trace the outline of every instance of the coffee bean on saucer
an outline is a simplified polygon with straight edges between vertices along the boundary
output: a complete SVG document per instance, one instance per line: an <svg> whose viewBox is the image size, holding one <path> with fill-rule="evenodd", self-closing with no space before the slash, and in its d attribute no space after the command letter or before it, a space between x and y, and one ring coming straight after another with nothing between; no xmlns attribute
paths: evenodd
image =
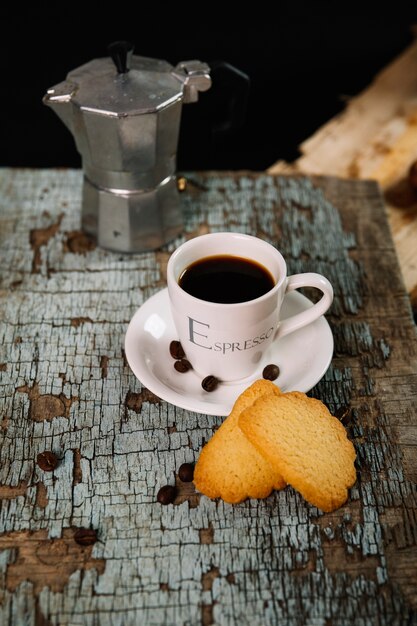
<svg viewBox="0 0 417 626"><path fill-rule="evenodd" d="M263 369L263 373L262 374L264 379L271 381L273 381L277 379L279 375L280 371L279 367L277 365L273 364L269 364Z"/></svg>
<svg viewBox="0 0 417 626"><path fill-rule="evenodd" d="M79 528L74 534L74 539L76 543L82 546L87 546L94 545L97 541L97 533L95 529Z"/></svg>
<svg viewBox="0 0 417 626"><path fill-rule="evenodd" d="M214 376L210 375L206 377L202 381L201 385L204 390L208 392L211 392L215 390L218 386L220 381Z"/></svg>
<svg viewBox="0 0 417 626"><path fill-rule="evenodd" d="M334 416L343 424L345 424L349 422L351 415L351 411L349 406L342 405L335 411Z"/></svg>
<svg viewBox="0 0 417 626"><path fill-rule="evenodd" d="M171 504L175 499L177 495L177 490L175 486L169 485L165 485L159 489L157 496L157 500L160 504L165 505Z"/></svg>
<svg viewBox="0 0 417 626"><path fill-rule="evenodd" d="M37 457L37 463L40 468L44 471L49 472L55 470L58 464L58 458L53 452L49 451L45 451L38 454Z"/></svg>
<svg viewBox="0 0 417 626"><path fill-rule="evenodd" d="M182 482L191 482L193 481L194 473L194 465L190 463L183 463L179 468L178 472L178 476Z"/></svg>
<svg viewBox="0 0 417 626"><path fill-rule="evenodd" d="M179 360L174 363L174 367L178 372L183 373L184 373L192 369L191 363L186 359L183 359Z"/></svg>
<svg viewBox="0 0 417 626"><path fill-rule="evenodd" d="M181 359L185 357L185 353L180 342L175 340L172 340L170 344L169 348L171 356L175 359Z"/></svg>

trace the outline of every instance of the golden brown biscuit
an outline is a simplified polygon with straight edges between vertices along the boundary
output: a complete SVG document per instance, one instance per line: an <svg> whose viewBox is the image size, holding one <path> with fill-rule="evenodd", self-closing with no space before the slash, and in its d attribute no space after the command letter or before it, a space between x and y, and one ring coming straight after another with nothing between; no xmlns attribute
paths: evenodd
<svg viewBox="0 0 417 626"><path fill-rule="evenodd" d="M301 493L306 500L324 511L331 511L339 507L348 499L348 489L356 482L356 471L354 465L356 455L352 444L347 438L345 429L338 419L331 415L326 406L318 400L312 399L299 392L290 392L278 396L270 394L257 400L240 414L238 422L242 432L278 473L290 484Z"/></svg>
<svg viewBox="0 0 417 626"><path fill-rule="evenodd" d="M211 498L220 497L228 503L238 503L247 498L266 498L273 489L280 489L285 486L285 482L256 449L246 438L238 427L238 419L241 412L248 408L258 399L265 396L274 396L281 393L278 387L268 380L258 380L242 393L236 401L232 411L211 439L203 448L195 468L194 481L196 488L204 494Z"/></svg>

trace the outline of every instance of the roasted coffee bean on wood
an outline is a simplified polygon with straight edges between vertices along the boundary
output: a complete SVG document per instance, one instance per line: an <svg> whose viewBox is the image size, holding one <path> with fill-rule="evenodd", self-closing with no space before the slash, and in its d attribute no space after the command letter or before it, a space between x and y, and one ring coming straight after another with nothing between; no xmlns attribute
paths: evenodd
<svg viewBox="0 0 417 626"><path fill-rule="evenodd" d="M177 490L175 486L170 485L166 485L161 487L157 495L157 500L160 504L167 505L172 503L175 499L177 495Z"/></svg>
<svg viewBox="0 0 417 626"><path fill-rule="evenodd" d="M172 358L177 359L182 359L185 357L185 353L180 342L175 340L172 340L170 344L169 348Z"/></svg>
<svg viewBox="0 0 417 626"><path fill-rule="evenodd" d="M192 482L194 477L194 465L190 463L185 463L180 466L180 467L178 471L178 476L182 482Z"/></svg>
<svg viewBox="0 0 417 626"><path fill-rule="evenodd" d="M40 468L44 471L49 472L53 471L58 465L58 459L56 455L51 451L45 451L38 454L37 457L37 463Z"/></svg>

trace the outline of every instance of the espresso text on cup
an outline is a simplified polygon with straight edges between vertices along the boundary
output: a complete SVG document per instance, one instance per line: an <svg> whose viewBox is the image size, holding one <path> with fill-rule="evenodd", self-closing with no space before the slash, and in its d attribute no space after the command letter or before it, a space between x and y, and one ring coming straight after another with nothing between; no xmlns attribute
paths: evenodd
<svg viewBox="0 0 417 626"><path fill-rule="evenodd" d="M208 333L210 328L210 325L192 318L188 317L189 323L189 340L196 345L200 347L222 353L248 350L261 344L271 336L274 330L274 327L269 328L255 337L236 342L214 342L211 346Z"/></svg>

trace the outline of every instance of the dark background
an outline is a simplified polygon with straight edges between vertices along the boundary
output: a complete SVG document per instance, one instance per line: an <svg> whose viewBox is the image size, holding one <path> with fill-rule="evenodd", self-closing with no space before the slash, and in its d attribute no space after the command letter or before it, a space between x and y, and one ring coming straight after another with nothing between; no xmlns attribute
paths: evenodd
<svg viewBox="0 0 417 626"><path fill-rule="evenodd" d="M80 167L80 160L71 135L53 112L42 104L41 99L47 88L64 79L68 71L93 58L107 55L107 43L119 39L133 40L136 54L166 59L174 65L179 61L196 58L204 61L225 60L250 76L251 84L245 123L241 128L225 133L213 132L213 128L228 110L223 87L219 84L200 96L200 103L184 106L178 158L178 169L264 169L278 159L294 160L298 154L297 146L321 125L344 108L347 98L356 94L368 85L377 72L404 49L412 40L411 26L417 23L417 2L390 3L386 8L381 3L340 5L333 2L277 2L273 7L253 2L252 13L236 3L231 16L221 7L210 4L155 4L153 8L127 4L107 9L91 4L79 7L68 4L46 10L39 7L4 16L0 68L2 79L0 165L42 167L63 166ZM85 17L86 6L94 10L94 16Z"/></svg>

